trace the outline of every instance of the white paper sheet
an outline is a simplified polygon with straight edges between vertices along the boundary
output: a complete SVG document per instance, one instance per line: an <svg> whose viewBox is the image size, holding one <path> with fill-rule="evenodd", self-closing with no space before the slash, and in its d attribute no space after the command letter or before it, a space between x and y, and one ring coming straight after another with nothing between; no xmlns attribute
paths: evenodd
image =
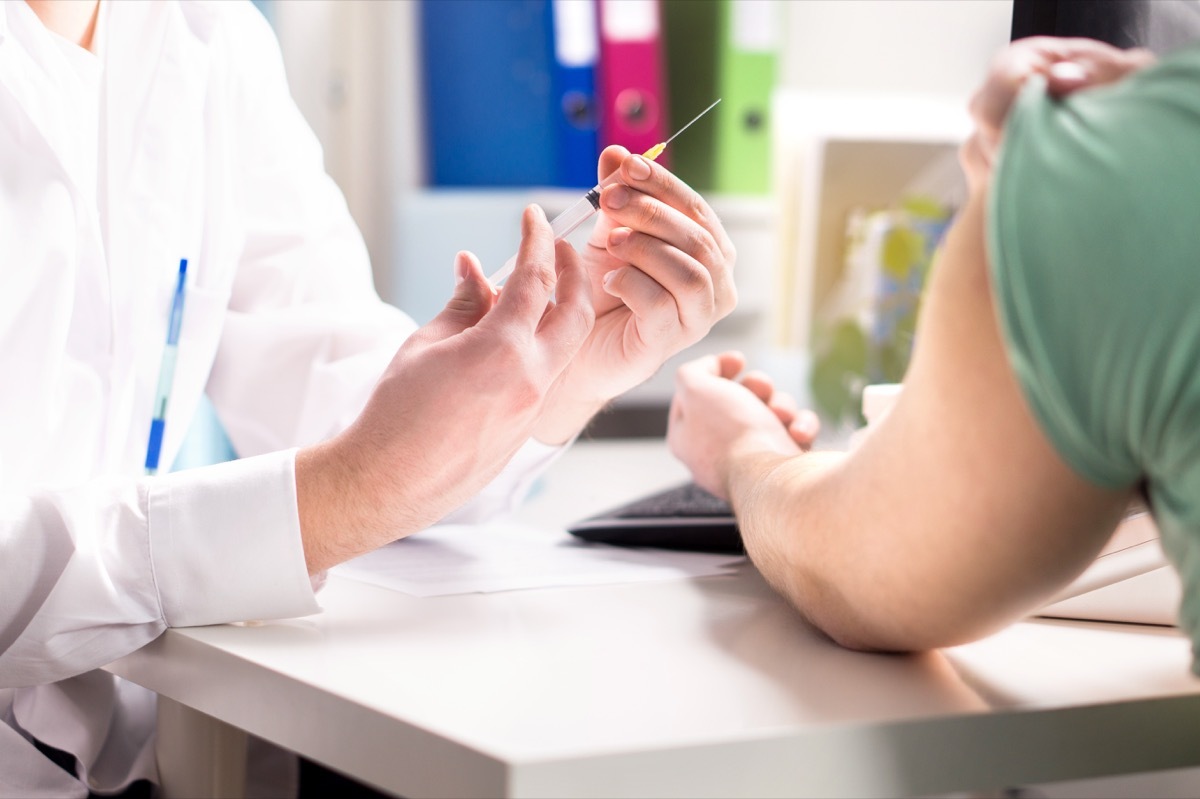
<svg viewBox="0 0 1200 799"><path fill-rule="evenodd" d="M579 541L565 531L544 529L512 523L496 523L484 525L439 525L335 567L334 574L423 597L550 587L626 583L724 574L743 559L739 556L616 547Z"/></svg>

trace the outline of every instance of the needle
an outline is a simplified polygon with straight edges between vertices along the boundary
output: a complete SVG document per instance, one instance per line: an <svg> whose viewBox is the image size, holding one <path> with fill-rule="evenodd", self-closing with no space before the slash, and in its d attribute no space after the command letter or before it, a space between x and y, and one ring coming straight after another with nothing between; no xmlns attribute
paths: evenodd
<svg viewBox="0 0 1200 799"><path fill-rule="evenodd" d="M693 124L706 114L720 102L722 98L718 98L689 122L679 129L666 140L656 145L643 155L651 160L655 160L660 153L664 150L667 145Z"/></svg>
<svg viewBox="0 0 1200 799"><path fill-rule="evenodd" d="M563 239L571 233L599 210L600 191L606 186L618 181L619 177L619 169L601 181L579 200L552 220L550 224L556 241ZM667 145L717 105L722 100L719 98L664 141L653 146L642 155L653 162L661 154ZM516 262L515 254L494 274L488 280L495 289L512 274Z"/></svg>

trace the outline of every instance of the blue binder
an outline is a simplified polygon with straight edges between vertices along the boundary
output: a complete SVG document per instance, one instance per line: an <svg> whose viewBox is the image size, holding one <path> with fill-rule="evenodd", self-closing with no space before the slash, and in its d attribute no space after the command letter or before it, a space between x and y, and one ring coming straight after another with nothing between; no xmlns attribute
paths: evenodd
<svg viewBox="0 0 1200 799"><path fill-rule="evenodd" d="M553 64L558 174L556 184L567 187L589 188L597 183L597 161L599 153L599 110L596 93L595 71L599 53L596 0L552 0Z"/></svg>
<svg viewBox="0 0 1200 799"><path fill-rule="evenodd" d="M422 0L420 7L420 38L422 53L427 152L430 182L437 186L507 186L554 185L557 181L556 120L553 115L550 4L548 0Z"/></svg>

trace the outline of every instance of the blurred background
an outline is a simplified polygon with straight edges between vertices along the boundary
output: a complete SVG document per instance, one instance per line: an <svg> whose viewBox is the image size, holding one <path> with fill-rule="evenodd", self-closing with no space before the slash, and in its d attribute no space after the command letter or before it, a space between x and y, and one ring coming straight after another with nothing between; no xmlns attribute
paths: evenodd
<svg viewBox="0 0 1200 799"><path fill-rule="evenodd" d="M734 347L748 352L752 366L768 369L806 404L816 404L831 428L854 426L862 384L898 380L906 363L921 282L946 220L962 193L954 152L969 129L965 106L994 54L1010 40L1012 0L265 0L257 4L278 33L293 95L324 146L327 168L344 192L369 247L379 294L423 322L434 316L452 290L452 257L461 248L477 253L489 274L515 251L520 210L536 201L553 217L594 184L596 152L613 141L639 151L664 138L719 96L723 103L669 147L662 159L710 200L738 248L739 308L705 340L677 359ZM671 363L650 382L624 397L594 423L592 435L661 434L674 371Z"/></svg>

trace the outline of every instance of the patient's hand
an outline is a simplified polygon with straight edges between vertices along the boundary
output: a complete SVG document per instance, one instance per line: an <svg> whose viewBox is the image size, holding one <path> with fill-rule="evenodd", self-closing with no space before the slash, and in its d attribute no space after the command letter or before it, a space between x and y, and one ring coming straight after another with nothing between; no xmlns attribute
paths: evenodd
<svg viewBox="0 0 1200 799"><path fill-rule="evenodd" d="M1012 104L1027 80L1034 75L1045 76L1049 93L1060 97L1079 90L1115 82L1129 74L1154 62L1155 56L1145 49L1123 50L1095 40L1076 38L1030 37L1013 43L996 57L983 84L971 99L969 109L976 126L975 132L963 147L961 159L969 180L975 185L986 182L1002 139L1003 128Z"/></svg>
<svg viewBox="0 0 1200 799"><path fill-rule="evenodd" d="M793 398L775 388L769 377L759 372L748 373L737 379L745 367L745 359L740 353L731 352L716 356L708 356L686 363L678 371L669 422L668 443L671 450L692 472L697 484L727 500L730 462L740 455L755 452L795 455L810 447L819 430L818 418L811 411L798 409Z"/></svg>

